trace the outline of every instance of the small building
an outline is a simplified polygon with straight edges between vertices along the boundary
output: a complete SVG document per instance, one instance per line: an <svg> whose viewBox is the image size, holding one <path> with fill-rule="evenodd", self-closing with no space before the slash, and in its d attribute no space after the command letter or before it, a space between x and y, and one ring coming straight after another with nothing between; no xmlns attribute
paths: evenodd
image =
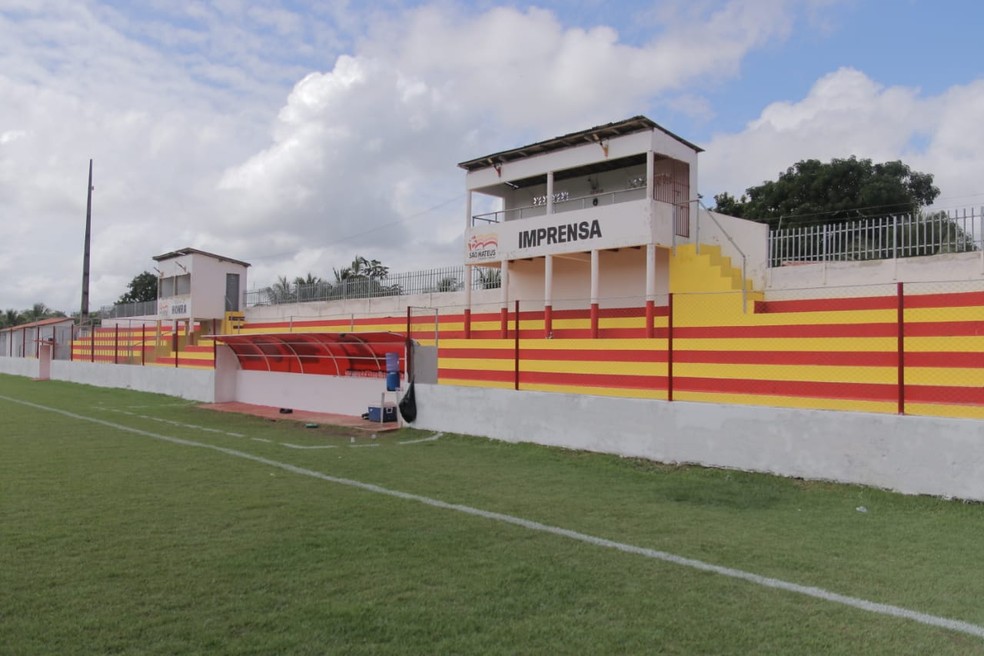
<svg viewBox="0 0 984 656"><path fill-rule="evenodd" d="M39 358L41 343L47 343L53 345L53 358L70 360L74 321L71 317L55 317L7 328L0 329L0 357L25 358Z"/></svg>
<svg viewBox="0 0 984 656"><path fill-rule="evenodd" d="M642 115L459 163L466 172L467 205L464 258L466 267L498 267L501 285L501 312L505 313L511 300L542 299L546 331L550 331L552 309L563 306L554 299L590 299L592 326L596 332L600 305L622 303L627 307L645 304L651 312L657 297L668 292L670 250L677 244L691 241L691 221L698 211L697 181L699 148ZM466 297L466 333L470 325L471 297ZM486 207L494 203L500 207L489 211Z"/></svg>
<svg viewBox="0 0 984 656"><path fill-rule="evenodd" d="M212 325L226 318L228 313L239 313L242 307L242 292L246 287L246 280L248 263L189 247L153 257L159 278L157 308L157 317L162 321L184 322L188 325L207 322Z"/></svg>

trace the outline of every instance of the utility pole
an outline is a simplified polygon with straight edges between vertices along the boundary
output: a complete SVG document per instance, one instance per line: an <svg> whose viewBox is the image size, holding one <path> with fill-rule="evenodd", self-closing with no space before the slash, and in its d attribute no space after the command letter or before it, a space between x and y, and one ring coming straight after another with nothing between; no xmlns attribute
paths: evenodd
<svg viewBox="0 0 984 656"><path fill-rule="evenodd" d="M93 162L91 158L89 164L86 218L84 244L82 284L81 310L80 315L80 324L85 325L89 320L89 286L91 223L91 215L92 193L93 189L92 180L92 174Z"/></svg>

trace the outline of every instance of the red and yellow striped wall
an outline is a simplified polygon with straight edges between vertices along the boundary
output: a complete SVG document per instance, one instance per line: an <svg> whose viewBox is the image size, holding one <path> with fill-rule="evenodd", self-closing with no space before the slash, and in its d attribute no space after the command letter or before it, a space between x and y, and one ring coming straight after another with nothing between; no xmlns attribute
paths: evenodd
<svg viewBox="0 0 984 656"><path fill-rule="evenodd" d="M652 311L644 307L600 309L596 338L589 309L552 311L549 335L543 309L532 302L521 303L519 317L511 307L504 326L499 311L471 314L467 339L463 310L441 311L438 323L431 312L412 315L411 336L425 345L433 344L439 326L438 378L443 384L669 400L977 418L984 418L984 291L954 291L886 293L878 296L764 301L761 293L748 291L747 284L716 247L679 246L670 263L670 296ZM239 331L244 334L278 332L406 332L406 315L383 317L349 317L245 323ZM143 344L148 365L213 367L212 342L171 350L172 335L166 331L152 344ZM111 328L96 332L95 361L113 361L116 336ZM73 358L84 361L93 357L89 338L73 342ZM140 350L139 330L120 330L125 348Z"/></svg>

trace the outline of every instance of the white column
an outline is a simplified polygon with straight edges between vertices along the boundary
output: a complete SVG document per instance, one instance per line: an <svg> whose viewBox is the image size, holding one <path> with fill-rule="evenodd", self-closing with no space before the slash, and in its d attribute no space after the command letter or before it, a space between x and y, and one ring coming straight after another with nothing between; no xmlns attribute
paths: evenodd
<svg viewBox="0 0 984 656"><path fill-rule="evenodd" d="M509 302L508 294L509 260L502 260L501 265L500 283L501 287L500 293L501 297L501 308L508 310L508 300Z"/></svg>
<svg viewBox="0 0 984 656"><path fill-rule="evenodd" d="M655 168L654 157L654 152L650 149L646 155L646 182L647 198L651 203L654 198L654 174Z"/></svg>
<svg viewBox="0 0 984 656"><path fill-rule="evenodd" d="M591 252L591 303L596 305L599 301L600 277L600 251L594 248Z"/></svg>
<svg viewBox="0 0 984 656"><path fill-rule="evenodd" d="M469 189L466 193L466 230L472 226L472 193Z"/></svg>
<svg viewBox="0 0 984 656"><path fill-rule="evenodd" d="M553 204L554 190L554 176L553 171L547 171L546 192L546 214L554 214Z"/></svg>
<svg viewBox="0 0 984 656"><path fill-rule="evenodd" d="M649 243L646 247L646 301L656 301L656 249L655 244Z"/></svg>
<svg viewBox="0 0 984 656"><path fill-rule="evenodd" d="M545 306L552 306L553 267L553 255L545 255L545 262L544 291Z"/></svg>

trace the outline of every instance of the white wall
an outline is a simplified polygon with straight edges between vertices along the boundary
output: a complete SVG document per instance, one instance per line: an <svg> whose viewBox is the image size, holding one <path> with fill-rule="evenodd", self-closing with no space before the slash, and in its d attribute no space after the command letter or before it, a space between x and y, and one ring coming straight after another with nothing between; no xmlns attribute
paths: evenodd
<svg viewBox="0 0 984 656"><path fill-rule="evenodd" d="M786 290L801 290L805 288L830 288L835 293L817 294L818 289L811 289L811 296L857 295L865 286L901 282L911 283L945 281L984 281L984 252L971 252L930 256L859 262L842 261L822 263L802 264L768 269L767 292L780 292ZM857 285L860 289L848 292L834 288Z"/></svg>
<svg viewBox="0 0 984 656"><path fill-rule="evenodd" d="M0 373L34 378L38 377L39 371L39 360L35 358L25 358L16 356L12 357L8 357L5 355L0 355Z"/></svg>
<svg viewBox="0 0 984 656"><path fill-rule="evenodd" d="M720 246L722 254L730 258L733 267L740 270L742 263L741 252L746 255L746 279L751 280L755 290L762 290L767 284L768 236L768 225L713 212L709 212L701 208L697 214L699 226L693 225L691 233L691 241ZM738 249L732 244L727 235L737 244Z"/></svg>
<svg viewBox="0 0 984 656"><path fill-rule="evenodd" d="M236 377L236 400L240 402L284 408L358 416L366 412L369 405L379 405L386 386L384 378L343 377L239 370ZM394 396L389 394L386 402L395 402Z"/></svg>
<svg viewBox="0 0 984 656"><path fill-rule="evenodd" d="M688 463L876 486L911 494L932 494L984 501L984 422L952 419L643 400L435 385L415 386L418 414L414 428L477 435L513 442L527 442L644 458L671 463Z"/></svg>
<svg viewBox="0 0 984 656"><path fill-rule="evenodd" d="M159 393L202 402L214 402L215 377L214 371L183 368L175 368L154 366L120 365L109 363L96 363L64 361L53 361L52 366L51 379L87 384L102 387L131 389L146 392Z"/></svg>

